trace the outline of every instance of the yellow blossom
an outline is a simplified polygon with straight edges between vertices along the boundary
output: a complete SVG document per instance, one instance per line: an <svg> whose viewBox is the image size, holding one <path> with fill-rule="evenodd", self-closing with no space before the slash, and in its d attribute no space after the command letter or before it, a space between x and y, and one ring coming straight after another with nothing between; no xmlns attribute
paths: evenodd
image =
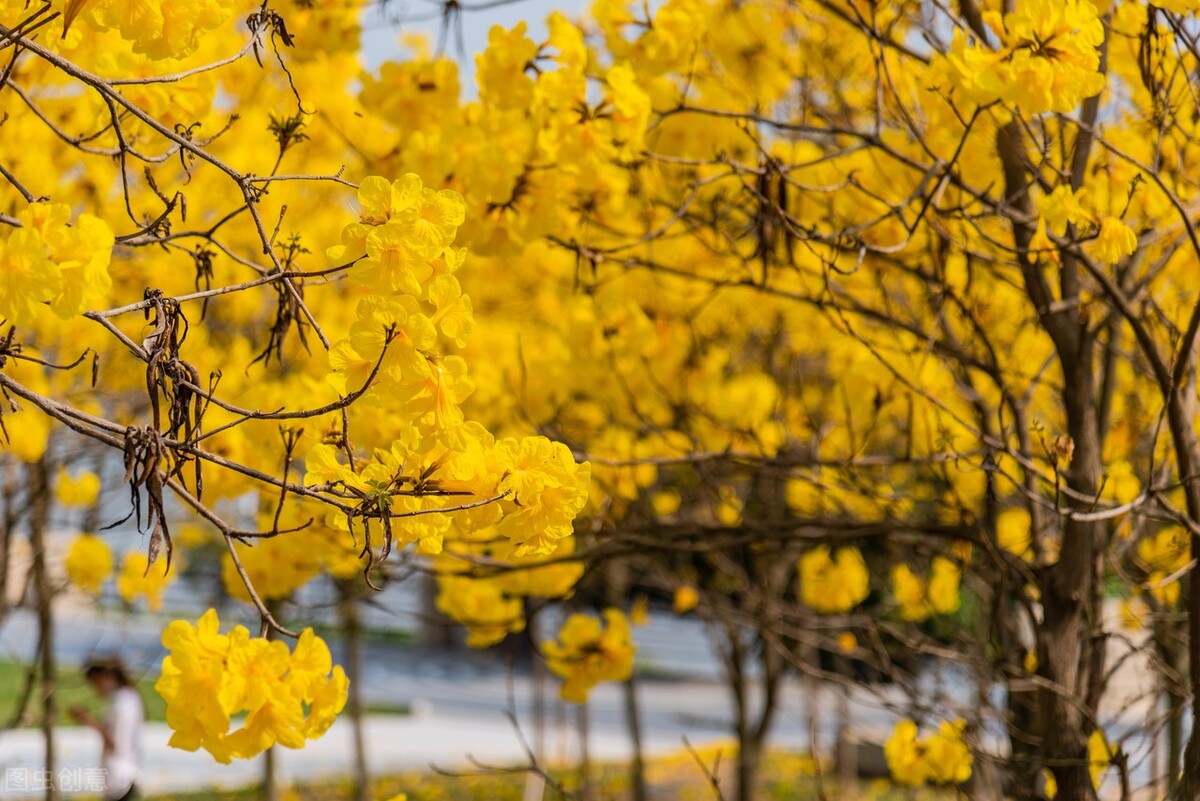
<svg viewBox="0 0 1200 801"><path fill-rule="evenodd" d="M682 585L675 590L673 601L673 611L680 615L685 614L696 608L699 602L699 594L694 587L687 585Z"/></svg>
<svg viewBox="0 0 1200 801"><path fill-rule="evenodd" d="M884 744L884 756L893 779L900 784L914 787L923 785L929 777L929 767L924 758L924 753L918 738L918 728L915 722L908 720L901 720L895 727L891 735Z"/></svg>
<svg viewBox="0 0 1200 801"><path fill-rule="evenodd" d="M1027 509L1020 507L1008 508L999 514L996 521L996 542L1001 548L1019 557L1026 562L1032 562L1034 558L1032 543L1031 518Z"/></svg>
<svg viewBox="0 0 1200 801"><path fill-rule="evenodd" d="M1041 201L1040 206L1042 215L1038 224L1043 223L1050 232L1059 237L1064 236L1068 225L1079 225L1090 220L1091 216L1081 202L1084 193L1082 189L1076 191L1066 184L1059 184L1052 192Z"/></svg>
<svg viewBox="0 0 1200 801"><path fill-rule="evenodd" d="M302 633L293 651L282 641L251 637L245 628L237 625L226 635L220 634L217 613L210 608L195 626L183 619L172 622L163 633L163 645L169 650L155 688L167 703L167 724L174 730L169 745L193 752L202 747L224 764L235 758L250 758L275 744L297 749L324 733L345 704L349 685L341 666L333 666L327 645L308 628ZM244 724L230 732L231 718L246 712Z"/></svg>
<svg viewBox="0 0 1200 801"><path fill-rule="evenodd" d="M900 614L903 619L915 622L922 622L935 614L944 615L957 611L960 605L959 588L961 577L961 568L951 560L938 556L932 560L930 575L928 581L918 576L903 562L896 564L892 570L892 583L894 595L900 607Z"/></svg>
<svg viewBox="0 0 1200 801"><path fill-rule="evenodd" d="M563 699L576 703L584 703L591 688L601 681L624 681L632 674L634 655L636 650L626 618L618 609L610 608L604 611L605 626L595 617L582 614L572 614L559 631L557 641L548 641L543 644L543 653L552 672L565 679L560 694Z"/></svg>
<svg viewBox="0 0 1200 801"><path fill-rule="evenodd" d="M1104 30L1096 9L1089 0L1027 0L1002 17L998 13L988 12L984 16L1000 41L1000 48L994 51L978 41L969 44L958 30L942 68L956 87L972 100L981 104L999 100L1012 103L1027 113L1038 114L1048 111L1068 112L1103 89L1106 80L1099 70L1099 47L1104 39Z"/></svg>
<svg viewBox="0 0 1200 801"><path fill-rule="evenodd" d="M112 552L106 543L94 534L81 534L72 543L65 558L64 565L68 577L72 584L86 594L99 595L102 583L112 574L114 563Z"/></svg>
<svg viewBox="0 0 1200 801"><path fill-rule="evenodd" d="M95 503L100 489L100 479L94 472L84 471L75 476L71 475L61 468L57 475L55 483L55 498L65 506L88 507Z"/></svg>
<svg viewBox="0 0 1200 801"><path fill-rule="evenodd" d="M1098 258L1108 264L1116 264L1123 258L1132 254L1137 250L1138 242L1135 232L1119 218L1110 216L1104 218L1101 222L1099 232L1094 243L1094 249Z"/></svg>
<svg viewBox="0 0 1200 801"><path fill-rule="evenodd" d="M973 760L970 750L963 739L965 720L940 722L937 730L924 739L918 739L918 726L911 720L900 720L884 745L884 755L893 779L900 784L915 787L928 783L951 785L966 782L971 776Z"/></svg>
<svg viewBox="0 0 1200 801"><path fill-rule="evenodd" d="M144 552L127 551L124 556L120 573L117 577L117 591L125 602L131 604L142 598L146 599L147 607L153 611L160 610L162 603L162 594L166 587L173 583L179 566L178 561L174 562L168 572L166 558L158 558L153 565L149 565L147 556Z"/></svg>
<svg viewBox="0 0 1200 801"><path fill-rule="evenodd" d="M827 545L820 545L801 556L798 566L801 597L804 603L820 614L835 614L849 612L869 595L869 576L864 558L858 548L851 546L840 547L833 555Z"/></svg>

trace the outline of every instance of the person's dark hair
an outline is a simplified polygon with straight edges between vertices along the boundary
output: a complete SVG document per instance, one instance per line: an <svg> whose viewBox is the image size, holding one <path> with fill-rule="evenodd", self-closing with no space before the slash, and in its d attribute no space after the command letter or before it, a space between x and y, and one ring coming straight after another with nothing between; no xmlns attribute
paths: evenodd
<svg viewBox="0 0 1200 801"><path fill-rule="evenodd" d="M104 657L92 657L87 660L84 666L84 675L89 680L103 674L111 675L116 681L119 686L126 687L133 685L120 658L115 656L106 656Z"/></svg>

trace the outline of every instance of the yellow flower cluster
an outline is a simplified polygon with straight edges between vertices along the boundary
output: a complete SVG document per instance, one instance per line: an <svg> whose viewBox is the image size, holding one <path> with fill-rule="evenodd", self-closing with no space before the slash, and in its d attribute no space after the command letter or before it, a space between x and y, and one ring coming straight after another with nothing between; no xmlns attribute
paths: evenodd
<svg viewBox="0 0 1200 801"><path fill-rule="evenodd" d="M985 18L1000 42L999 50L994 50L977 41L969 43L961 31L956 31L951 50L937 65L967 98L979 104L1001 101L1017 105L1026 113L1037 114L1049 111L1070 112L1084 99L1097 94L1104 88L1105 80L1099 69L1099 47L1104 39L1104 29L1096 8L1089 0L1027 0L1002 17L996 12L986 13Z"/></svg>
<svg viewBox="0 0 1200 801"><path fill-rule="evenodd" d="M548 641L543 644L543 653L551 670L565 680L560 693L563 699L576 703L586 702L590 689L601 681L623 681L631 677L636 649L627 617L619 609L609 608L604 611L605 626L596 618L583 614L574 614L569 617L559 631L557 641Z"/></svg>
<svg viewBox="0 0 1200 801"><path fill-rule="evenodd" d="M1139 245L1136 233L1118 217L1108 216L1101 221L1094 245L1095 254L1102 261L1108 264L1115 264L1125 257L1133 254Z"/></svg>
<svg viewBox="0 0 1200 801"><path fill-rule="evenodd" d="M302 633L293 651L284 643L251 636L244 626L235 626L226 636L219 633L218 613L210 608L195 625L180 619L169 624L161 640L169 652L155 688L167 703L166 718L173 732L169 745L192 752L202 747L223 764L235 758L250 758L276 744L295 749L324 734L346 703L348 682L342 667L333 665L328 646L308 628ZM244 724L230 733L231 716L247 713Z"/></svg>
<svg viewBox="0 0 1200 801"><path fill-rule="evenodd" d="M891 572L893 591L900 608L900 615L905 621L921 622L936 614L941 615L951 614L958 610L960 605L959 589L961 578L961 568L956 562L941 556L933 557L928 581L915 574L903 561L894 565Z"/></svg>
<svg viewBox="0 0 1200 801"><path fill-rule="evenodd" d="M525 627L523 599L531 597L557 599L569 598L584 569L583 562L557 561L547 565L539 555L516 556L513 544L496 537L495 526L471 532L468 538L452 540L439 560L437 608L468 629L468 646L482 648L496 644L508 634L522 631ZM509 569L484 577L474 577L464 574L474 558L486 558L493 565L507 565ZM557 559L574 553L575 544L573 536L560 542L554 554Z"/></svg>
<svg viewBox="0 0 1200 801"><path fill-rule="evenodd" d="M698 591L694 587L687 585L682 585L675 590L673 597L672 607L675 614L681 615L686 614L694 609L698 606L700 598Z"/></svg>
<svg viewBox="0 0 1200 801"><path fill-rule="evenodd" d="M89 214L80 214L74 224L70 226L71 208L64 203L34 202L17 215L20 224L0 246L0 317L17 326L33 324L48 305L57 317L67 319L82 313L89 303L106 295L112 284L108 270L115 237L107 223Z"/></svg>
<svg viewBox="0 0 1200 801"><path fill-rule="evenodd" d="M80 535L72 542L64 561L64 565L69 581L83 593L94 596L99 595L102 585L112 573L114 565L113 555L107 544L99 536L84 533Z"/></svg>
<svg viewBox="0 0 1200 801"><path fill-rule="evenodd" d="M915 722L906 719L898 722L892 734L884 744L884 755L893 779L900 784L915 787L930 783L947 785L963 783L971 777L973 758L963 738L965 720L943 721L937 730L923 739L918 738L919 731Z"/></svg>
<svg viewBox="0 0 1200 801"><path fill-rule="evenodd" d="M154 611L161 609L163 591L173 583L183 559L177 551L169 572L165 559L160 558L151 566L144 552L127 551L123 558L120 572L116 575L116 589L121 598L130 605L144 599L148 608ZM64 568L70 583L86 595L99 596L102 585L114 572L114 557L107 543L95 534L83 533L73 540L64 559Z"/></svg>
<svg viewBox="0 0 1200 801"><path fill-rule="evenodd" d="M866 564L858 548L851 546L841 547L832 555L829 546L821 545L801 555L798 565L801 598L805 604L820 614L836 614L849 612L869 595L869 576Z"/></svg>
<svg viewBox="0 0 1200 801"><path fill-rule="evenodd" d="M995 533L997 544L1001 548L1029 563L1034 561L1033 537L1031 517L1027 509L1020 507L1014 507L1005 510L997 516Z"/></svg>
<svg viewBox="0 0 1200 801"><path fill-rule="evenodd" d="M522 599L506 593L499 582L454 575L445 575L438 578L439 593L436 600L437 609L468 629L467 646L475 648L483 648L496 644L509 634L524 631L525 623Z"/></svg>
<svg viewBox="0 0 1200 801"><path fill-rule="evenodd" d="M96 473L89 471L83 471L74 477L61 468L55 480L55 496L59 503L65 506L78 507L88 507L95 503L99 494L100 486L100 479Z"/></svg>
<svg viewBox="0 0 1200 801"><path fill-rule="evenodd" d="M305 482L310 485L337 483L366 492L381 486L402 488L419 480L436 481L440 490L458 492L467 502L505 496L497 502L465 515L454 516L461 534L495 525L496 533L513 544L513 557L554 554L561 542L572 534L572 520L586 505L591 465L577 464L566 446L543 437L508 438L497 441L480 424L467 422L441 438L431 435L422 437L414 431L387 450L378 449L358 473L338 461L336 449L328 445L315 445L307 456ZM430 511L407 519L398 534L402 545L417 543L424 554L439 554L452 519L433 510L451 505L441 498L398 492L389 500L392 512Z"/></svg>
<svg viewBox="0 0 1200 801"><path fill-rule="evenodd" d="M321 524L326 512L317 502L294 500L279 517L279 528L290 531L287 535L260 539L234 544L240 563L260 597L265 600L284 599L297 589L323 572L337 579L348 579L361 572L363 565L359 555L363 548L343 526ZM225 552L222 558L221 574L226 593L247 604L252 602L230 554ZM260 527L268 531L275 521L272 510L262 512Z"/></svg>
<svg viewBox="0 0 1200 801"><path fill-rule="evenodd" d="M154 59L179 59L191 54L199 47L201 35L218 27L229 18L235 5L233 0L97 0L84 11L83 16L98 30L118 29L123 38L131 42L135 53L143 53Z"/></svg>
<svg viewBox="0 0 1200 801"><path fill-rule="evenodd" d="M1168 528L1140 541L1137 547L1137 560L1147 573L1147 583L1151 595L1160 606L1173 606L1178 602L1180 591L1180 579L1190 559L1188 535L1184 529Z"/></svg>
<svg viewBox="0 0 1200 801"><path fill-rule="evenodd" d="M122 561L122 568L116 579L117 592L126 603L133 604L144 598L148 608L153 611L161 609L163 591L173 583L178 572L182 567L182 558L177 552L169 569L165 558L158 558L153 565L149 565L147 555L142 552L127 551Z"/></svg>

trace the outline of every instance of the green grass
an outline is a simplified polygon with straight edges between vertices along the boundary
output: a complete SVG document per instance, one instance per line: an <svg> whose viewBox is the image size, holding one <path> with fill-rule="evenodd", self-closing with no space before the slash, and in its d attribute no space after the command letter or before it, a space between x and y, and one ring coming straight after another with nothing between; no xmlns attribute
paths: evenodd
<svg viewBox="0 0 1200 801"><path fill-rule="evenodd" d="M84 706L98 716L102 713L105 704L86 682L80 669L59 669L56 674L55 703L58 711L57 722L62 725L77 725L66 712L73 706ZM0 661L0 726L5 726L12 722L17 712L25 686L28 667L11 661ZM152 687L157 676L146 676L137 682L136 686L145 706L148 720L162 722L165 718L165 703ZM41 720L40 682L36 682L20 726L38 726Z"/></svg>

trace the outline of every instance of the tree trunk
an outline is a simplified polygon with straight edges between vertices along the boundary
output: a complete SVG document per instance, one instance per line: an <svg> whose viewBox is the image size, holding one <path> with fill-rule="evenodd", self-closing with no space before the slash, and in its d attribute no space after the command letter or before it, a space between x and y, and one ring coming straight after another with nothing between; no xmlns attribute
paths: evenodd
<svg viewBox="0 0 1200 801"><path fill-rule="evenodd" d="M1092 608L1098 597L1097 555L1102 554L1103 522L1068 518L1063 521L1061 555L1058 563L1045 568L1040 581L1043 622L1038 629L1038 673L1045 681L1038 689L1038 716L1042 751L1057 783L1059 801L1095 801L1088 765L1088 738L1095 709L1091 706L1103 681L1103 641L1097 642L1087 624L1089 612L1098 620L1101 609ZM1022 216L1012 220L1013 239L1020 261L1026 290L1040 322L1052 340L1063 375L1062 401L1074 450L1069 467L1059 475L1078 498L1096 498L1102 473L1094 369L1094 340L1073 303L1057 303L1042 266L1029 255L1036 211L1031 201L1022 130L1014 121L998 131L997 146L1003 165L1006 202ZM1072 302L1079 297L1078 265L1064 252L1060 271L1060 294ZM1084 508L1091 504L1066 495L1056 499L1066 511Z"/></svg>
<svg viewBox="0 0 1200 801"><path fill-rule="evenodd" d="M631 796L634 801L647 801L647 791L645 778L645 769L640 718L635 675L631 675L629 679L625 681L623 686L626 716L633 752L631 767Z"/></svg>
<svg viewBox="0 0 1200 801"><path fill-rule="evenodd" d="M272 746L264 752L263 775L263 801L279 801L280 796L277 761L277 746Z"/></svg>
<svg viewBox="0 0 1200 801"><path fill-rule="evenodd" d="M578 796L578 801L592 801L594 796L591 778L591 768L589 744L590 730L588 712L588 704L586 700L576 705L576 717L579 746L579 768L580 778Z"/></svg>
<svg viewBox="0 0 1200 801"><path fill-rule="evenodd" d="M60 796L57 781L57 760L54 739L54 729L57 721L56 686L56 664L54 648L53 590L48 576L46 530L49 521L50 493L47 465L42 461L29 467L29 483L31 508L30 527L33 579L36 597L39 632L39 659L41 679L41 728L44 742L45 798L49 801L56 801Z"/></svg>
<svg viewBox="0 0 1200 801"><path fill-rule="evenodd" d="M366 757L365 732L365 707L362 694L362 675L363 649L361 621L354 589L349 586L342 586L339 610L345 631L346 655L346 670L349 683L347 708L352 728L354 747L354 801L371 801L371 783Z"/></svg>

